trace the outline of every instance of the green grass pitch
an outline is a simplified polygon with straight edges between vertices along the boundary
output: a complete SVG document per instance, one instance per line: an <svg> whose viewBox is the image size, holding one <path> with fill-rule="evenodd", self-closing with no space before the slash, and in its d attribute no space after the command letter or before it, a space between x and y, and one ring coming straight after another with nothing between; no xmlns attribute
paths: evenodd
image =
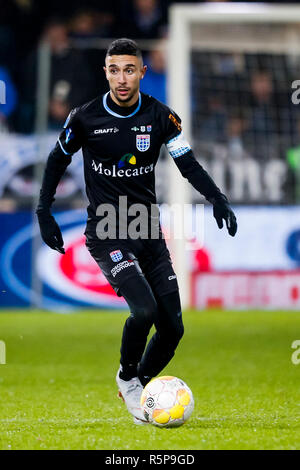
<svg viewBox="0 0 300 470"><path fill-rule="evenodd" d="M121 333L127 313L83 311L75 314L65 315L37 312L6 311L0 314L0 339L6 343L7 364L0 366L0 449L115 449L145 450L244 449L300 449L300 366L292 363L292 342L300 338L300 314L296 312L248 312L184 311L185 334L175 356L162 373L180 377L187 382L194 394L195 408L190 420L182 427L175 429L163 429L152 426L135 426L122 401L117 398L115 375L118 368Z"/></svg>

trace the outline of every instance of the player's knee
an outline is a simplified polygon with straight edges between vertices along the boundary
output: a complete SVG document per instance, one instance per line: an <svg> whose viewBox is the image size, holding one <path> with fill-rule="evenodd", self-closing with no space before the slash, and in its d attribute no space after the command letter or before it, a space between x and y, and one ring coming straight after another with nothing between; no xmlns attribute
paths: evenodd
<svg viewBox="0 0 300 470"><path fill-rule="evenodd" d="M184 325L183 325L181 312L177 312L179 313L169 322L168 327L163 329L159 331L159 335L161 338L163 344L165 344L167 349L171 350L175 350L184 334Z"/></svg>
<svg viewBox="0 0 300 470"><path fill-rule="evenodd" d="M143 306L135 306L131 309L131 313L134 318L135 322L140 323L146 325L151 325L151 327L154 322L157 314L157 304L154 298L149 298L145 303Z"/></svg>

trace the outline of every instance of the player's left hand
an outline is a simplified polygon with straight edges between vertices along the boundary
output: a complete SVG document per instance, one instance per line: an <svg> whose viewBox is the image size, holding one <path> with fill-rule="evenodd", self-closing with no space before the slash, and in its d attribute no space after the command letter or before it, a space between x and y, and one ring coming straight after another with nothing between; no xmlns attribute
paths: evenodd
<svg viewBox="0 0 300 470"><path fill-rule="evenodd" d="M235 236L237 229L237 223L235 215L230 206L228 202L225 198L219 200L214 203L213 208L213 214L217 222L219 229L223 229L223 218L225 221L226 225L229 235Z"/></svg>
<svg viewBox="0 0 300 470"><path fill-rule="evenodd" d="M44 242L52 249L57 251L62 254L65 254L65 251L63 247L64 243L60 228L54 218L49 211L37 211L37 215L40 228L41 236Z"/></svg>

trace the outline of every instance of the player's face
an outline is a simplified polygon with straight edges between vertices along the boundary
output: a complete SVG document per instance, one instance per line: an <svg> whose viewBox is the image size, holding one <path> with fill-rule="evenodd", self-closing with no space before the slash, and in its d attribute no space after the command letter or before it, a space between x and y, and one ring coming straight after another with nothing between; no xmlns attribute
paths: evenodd
<svg viewBox="0 0 300 470"><path fill-rule="evenodd" d="M130 106L137 101L140 87L140 81L145 75L147 67L143 65L142 60L136 56L128 55L114 55L106 57L106 65L104 69L110 88L111 97L119 106Z"/></svg>

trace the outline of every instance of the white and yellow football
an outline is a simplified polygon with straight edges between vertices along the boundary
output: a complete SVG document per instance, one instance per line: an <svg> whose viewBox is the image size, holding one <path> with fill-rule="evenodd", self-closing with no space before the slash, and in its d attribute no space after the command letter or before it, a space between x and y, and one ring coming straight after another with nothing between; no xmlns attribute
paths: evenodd
<svg viewBox="0 0 300 470"><path fill-rule="evenodd" d="M145 417L150 423L160 427L176 427L180 426L186 422L192 414L194 407L194 399L191 391L184 381L179 378L172 376L162 376L153 379L147 384L142 393L141 398L141 406Z"/></svg>

